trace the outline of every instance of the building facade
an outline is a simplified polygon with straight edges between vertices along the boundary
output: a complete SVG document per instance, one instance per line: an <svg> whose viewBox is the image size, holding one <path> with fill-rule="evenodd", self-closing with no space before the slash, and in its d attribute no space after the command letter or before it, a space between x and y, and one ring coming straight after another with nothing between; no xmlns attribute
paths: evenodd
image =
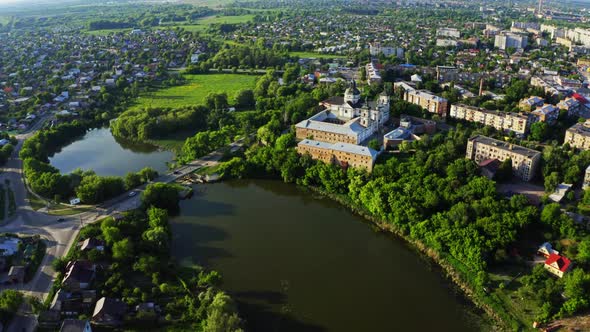
<svg viewBox="0 0 590 332"><path fill-rule="evenodd" d="M535 175L540 164L541 156L541 152L480 135L469 138L466 153L466 158L473 160L478 164L485 160L494 159L501 161L511 158L512 162L513 173L525 181L530 181Z"/></svg>
<svg viewBox="0 0 590 332"><path fill-rule="evenodd" d="M408 102L419 106L425 109L430 113L438 114L443 117L447 117L446 116L448 105L448 100L444 98L435 95L427 90L417 90L410 85L403 82L394 83L394 89L398 90L402 89L402 94L403 100Z"/></svg>
<svg viewBox="0 0 590 332"><path fill-rule="evenodd" d="M519 136L525 136L529 128L530 122L528 116L518 113L509 113L489 110L472 106L461 104L452 104L450 110L449 115L450 117L471 122L475 122L490 126L502 131L511 131L515 133Z"/></svg>
<svg viewBox="0 0 590 332"><path fill-rule="evenodd" d="M508 32L503 32L495 36L494 46L502 50L505 50L510 47L517 49L522 49L526 47L528 42L528 39L526 35L517 34Z"/></svg>
<svg viewBox="0 0 590 332"><path fill-rule="evenodd" d="M579 116L582 109L582 106L579 101L572 97L570 97L561 101L556 105L559 109L567 111L569 117L575 117Z"/></svg>
<svg viewBox="0 0 590 332"><path fill-rule="evenodd" d="M324 110L306 120L302 121L295 125L297 139L301 140L306 139L312 139L318 141L330 143L335 143L340 142L352 144L359 144L379 130L389 119L390 106L389 103L389 96L381 94L377 101L368 102L360 100L360 92L356 87L354 81L351 86L345 92L344 97L334 97L320 102L320 106L324 106Z"/></svg>
<svg viewBox="0 0 590 332"><path fill-rule="evenodd" d="M373 168L378 152L370 148L353 144L345 143L329 143L306 139L302 140L304 141L299 142L296 149L299 154L308 154L315 160L319 160L325 163L338 165L345 168L347 167L364 168L368 171L371 172Z"/></svg>
<svg viewBox="0 0 590 332"><path fill-rule="evenodd" d="M571 146L579 149L586 150L590 150L590 121L588 120L583 123L577 123L571 127L567 129L565 135L564 144L568 143Z"/></svg>

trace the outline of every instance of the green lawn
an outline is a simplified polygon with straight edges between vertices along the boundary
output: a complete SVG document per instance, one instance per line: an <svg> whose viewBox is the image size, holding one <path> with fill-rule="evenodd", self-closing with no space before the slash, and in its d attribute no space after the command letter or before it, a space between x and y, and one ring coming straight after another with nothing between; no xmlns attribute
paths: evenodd
<svg viewBox="0 0 590 332"><path fill-rule="evenodd" d="M195 132L184 131L186 132L180 132L169 136L163 139L159 139L149 140L148 142L166 150L172 151L178 154L181 150L184 143L187 138L195 135L197 133Z"/></svg>
<svg viewBox="0 0 590 332"><path fill-rule="evenodd" d="M125 28L121 29L110 29L94 30L90 30L86 31L87 34L96 35L108 35L113 33L122 32L128 32L132 30L133 29L128 28Z"/></svg>
<svg viewBox="0 0 590 332"><path fill-rule="evenodd" d="M209 16L198 19L196 24L189 24L185 25L173 24L165 25L169 28L174 28L178 27L190 32L204 32L208 29L210 25L215 24L237 24L251 22L255 15L249 14L248 15L232 16Z"/></svg>
<svg viewBox="0 0 590 332"><path fill-rule="evenodd" d="M304 52L294 51L289 53L290 56L297 56L300 58L323 58L330 59L347 58L346 56L340 55L327 54L323 54L312 52Z"/></svg>
<svg viewBox="0 0 590 332"><path fill-rule="evenodd" d="M186 84L162 89L142 95L135 100L135 104L131 109L158 108L168 107L175 108L186 106L202 104L209 93L219 93L223 92L227 93L230 103L233 102L235 93L242 89L248 88L253 89L258 76L253 75L239 74L203 74L201 75L185 75Z"/></svg>

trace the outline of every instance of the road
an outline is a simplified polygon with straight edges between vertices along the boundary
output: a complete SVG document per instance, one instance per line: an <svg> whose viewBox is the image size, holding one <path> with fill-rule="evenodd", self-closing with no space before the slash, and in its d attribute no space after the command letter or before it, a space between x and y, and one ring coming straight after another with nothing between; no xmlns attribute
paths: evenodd
<svg viewBox="0 0 590 332"><path fill-rule="evenodd" d="M13 154L2 169L0 176L0 183L8 179L15 194L17 209L16 213L5 221L4 225L0 226L0 232L7 232L33 235L37 234L44 238L47 245L47 252L38 270L30 282L22 285L8 286L0 286L19 290L43 301L48 294L56 275L51 263L56 259L65 256L73 245L79 231L83 226L101 219L107 216L140 207L140 192L146 188L147 183L131 191L136 192L131 196L129 191L97 206L93 210L72 216L63 217L63 221L58 222L59 217L32 210L27 199L27 190L24 183L22 171L22 160L19 159L18 154L24 141L43 125L47 118L39 120L28 132L17 135L18 143ZM216 151L210 154L158 177L152 182L159 182L170 183L205 166L216 166L224 154L220 151ZM8 331L33 331L36 327L36 320L27 305L23 305L18 314L9 326ZM243 146L243 140L229 144L231 152Z"/></svg>

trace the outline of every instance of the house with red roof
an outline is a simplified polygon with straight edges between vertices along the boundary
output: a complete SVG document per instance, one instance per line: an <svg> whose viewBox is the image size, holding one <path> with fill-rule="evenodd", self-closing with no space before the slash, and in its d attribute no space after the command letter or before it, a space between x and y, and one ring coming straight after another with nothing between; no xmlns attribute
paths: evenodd
<svg viewBox="0 0 590 332"><path fill-rule="evenodd" d="M566 272L572 267L572 262L567 258L558 254L554 253L550 253L545 262L544 267L547 271L560 278L562 278L565 272Z"/></svg>

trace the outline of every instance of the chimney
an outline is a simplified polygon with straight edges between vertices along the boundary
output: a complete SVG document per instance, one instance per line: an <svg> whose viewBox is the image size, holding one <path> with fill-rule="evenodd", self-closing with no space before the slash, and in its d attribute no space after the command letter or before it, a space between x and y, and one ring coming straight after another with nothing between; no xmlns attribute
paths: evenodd
<svg viewBox="0 0 590 332"><path fill-rule="evenodd" d="M482 96L483 94L483 78L484 77L480 78L479 96Z"/></svg>

